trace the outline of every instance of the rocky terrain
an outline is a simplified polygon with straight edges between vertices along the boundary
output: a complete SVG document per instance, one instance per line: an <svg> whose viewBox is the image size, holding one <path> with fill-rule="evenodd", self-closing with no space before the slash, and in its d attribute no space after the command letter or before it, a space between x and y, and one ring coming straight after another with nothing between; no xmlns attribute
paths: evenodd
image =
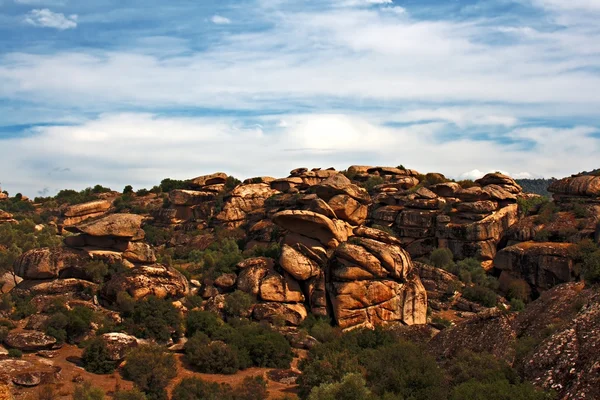
<svg viewBox="0 0 600 400"><path fill-rule="evenodd" d="M493 172L478 180L456 182L439 173L424 174L402 167L351 166L346 170L297 168L286 178L256 177L241 182L221 172L181 181L166 179L150 190L114 192L99 185L81 192L63 191L51 198L0 197L0 342L0 398L27 398L42 388L57 387L56 399L71 395L73 383L66 384L64 376L85 376L97 384L105 375L88 374L90 349L99 340L106 362L116 368L133 349L157 342L166 352L185 353L176 381L191 375L200 362L191 355L191 315L205 311L235 330L242 320L255 321L280 336L295 349L291 370L256 360L242 369L254 366L270 382L271 398L281 398L283 386L295 397L297 377L309 367L297 362L322 341L323 322L337 333L382 327L424 345L443 369L465 349L491 355L513 369L524 380L563 399L600 398L600 338L597 332L600 304L596 284L600 279L600 177L585 173L551 182L552 199L525 192L511 177ZM208 349L234 348L232 333L216 334L203 323ZM85 354L72 350L67 343L85 346ZM291 378L272 378L285 371ZM65 362L67 356L85 361ZM305 399L303 381L298 392ZM98 384L109 391L115 386Z"/></svg>

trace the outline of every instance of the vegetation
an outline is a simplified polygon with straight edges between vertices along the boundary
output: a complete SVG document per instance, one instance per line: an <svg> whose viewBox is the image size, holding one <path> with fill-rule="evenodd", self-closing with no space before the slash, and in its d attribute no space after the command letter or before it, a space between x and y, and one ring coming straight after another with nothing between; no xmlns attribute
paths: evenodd
<svg viewBox="0 0 600 400"><path fill-rule="evenodd" d="M11 358L21 358L23 354L23 353L21 350L12 348L14 349L8 349L8 356Z"/></svg>
<svg viewBox="0 0 600 400"><path fill-rule="evenodd" d="M549 198L545 197L519 197L517 200L517 205L518 203L519 210L523 216L527 216L531 213L538 210L544 206L545 204L549 203Z"/></svg>
<svg viewBox="0 0 600 400"><path fill-rule="evenodd" d="M546 189L557 179L551 178L553 179L515 179L516 183L520 185L525 193L531 193L546 197L550 197L550 192Z"/></svg>
<svg viewBox="0 0 600 400"><path fill-rule="evenodd" d="M94 318L94 314L91 309L81 306L77 306L69 310L61 304L57 304L54 312L46 325L46 334L55 337L59 343L76 343L83 335L89 331L91 323Z"/></svg>
<svg viewBox="0 0 600 400"><path fill-rule="evenodd" d="M585 281L591 284L595 284L600 283L600 249L591 239L586 239L581 241L580 241L574 249L571 256L575 261L581 271L581 274Z"/></svg>
<svg viewBox="0 0 600 400"><path fill-rule="evenodd" d="M243 260L243 255L235 239L231 238L223 238L211 244L206 250L195 250L190 252L188 256L188 260L198 265L198 268L202 271L204 276L216 277L224 273L230 273L235 271L235 265Z"/></svg>
<svg viewBox="0 0 600 400"><path fill-rule="evenodd" d="M234 388L226 384L220 384L212 382L208 382L196 377L188 378L183 379L175 388L173 392L173 398L180 400L195 400L199 399L206 400L265 400L268 396L266 381L261 376L255 377L247 377L238 387Z"/></svg>
<svg viewBox="0 0 600 400"><path fill-rule="evenodd" d="M148 298L134 303L132 314L126 321L127 330L136 337L154 339L161 342L166 342L173 336L179 336L182 331L182 320L179 312L173 305L171 301L164 299L160 299L150 295ZM124 301L123 295L121 301Z"/></svg>
<svg viewBox="0 0 600 400"><path fill-rule="evenodd" d="M74 400L104 400L105 396L104 392L100 389L95 387L89 382L85 382L76 386L72 398Z"/></svg>
<svg viewBox="0 0 600 400"><path fill-rule="evenodd" d="M121 391L121 390L115 392L113 399L114 400L147 400L147 399L146 395L142 392L136 389L132 389L132 390L125 391Z"/></svg>
<svg viewBox="0 0 600 400"><path fill-rule="evenodd" d="M377 186L382 184L385 182L383 178L379 176L371 176L364 182L363 182L359 184L365 189L370 192Z"/></svg>
<svg viewBox="0 0 600 400"><path fill-rule="evenodd" d="M253 366L273 368L288 368L293 357L289 342L280 334L267 325L233 318L227 323L218 318L215 314L204 311L191 311L188 315L186 321L186 335L191 338L186 347L186 354L189 362L201 370L206 370L213 367L204 365L198 354L208 358L220 354L228 361L224 365L220 365L216 368L222 370L243 369ZM213 341L220 341L227 345L226 349L221 346L213 346Z"/></svg>
<svg viewBox="0 0 600 400"><path fill-rule="evenodd" d="M227 317L249 317L249 311L255 302L254 297L247 293L239 290L237 290L228 295L227 294L224 311Z"/></svg>
<svg viewBox="0 0 600 400"><path fill-rule="evenodd" d="M98 338L94 338L86 346L82 356L82 361L86 371L98 374L108 374L113 372L116 367L116 363L110 359L109 352L105 342Z"/></svg>
<svg viewBox="0 0 600 400"><path fill-rule="evenodd" d="M175 357L171 354L165 353L161 347L156 345L145 345L134 349L129 352L126 358L126 363L123 369L124 377L134 382L137 388L144 392L149 400L160 400L167 399L167 395L165 390L170 381L176 376L177 372Z"/></svg>

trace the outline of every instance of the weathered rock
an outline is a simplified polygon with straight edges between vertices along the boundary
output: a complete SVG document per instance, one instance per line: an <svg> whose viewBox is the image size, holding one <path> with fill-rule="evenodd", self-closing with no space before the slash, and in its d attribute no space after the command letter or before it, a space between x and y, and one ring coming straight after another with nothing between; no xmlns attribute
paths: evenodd
<svg viewBox="0 0 600 400"><path fill-rule="evenodd" d="M465 202L459 203L455 206L459 212L471 213L482 214L488 214L493 212L498 209L498 203L491 201L479 201L475 202Z"/></svg>
<svg viewBox="0 0 600 400"><path fill-rule="evenodd" d="M7 223L16 224L19 222L14 219L12 214L7 212L3 210L0 210L0 224Z"/></svg>
<svg viewBox="0 0 600 400"><path fill-rule="evenodd" d="M141 266L133 268L124 273L115 276L103 286L102 292L104 296L112 300L116 299L117 294L121 292L126 292L135 299L140 299L152 295L161 298L171 297L176 298L186 296L189 292L189 284L186 278L176 269L158 264L147 266Z"/></svg>
<svg viewBox="0 0 600 400"><path fill-rule="evenodd" d="M538 290L546 290L560 283L569 282L576 279L577 275L574 270L574 265L571 255L575 245L568 243L547 243L525 242L510 246L505 248L498 252L494 260L494 267L502 271L507 271L514 277L520 277L524 279L531 285Z"/></svg>
<svg viewBox="0 0 600 400"><path fill-rule="evenodd" d="M212 192L203 191L199 191L185 190L176 189L169 192L169 199L171 203L176 206L191 206L201 204L205 202L214 200L216 198L216 194Z"/></svg>
<svg viewBox="0 0 600 400"><path fill-rule="evenodd" d="M282 319L290 325L297 326L301 324L306 318L308 314L304 305L300 304L292 304L273 302L261 303L256 305L253 310L253 316L256 320L263 321L263 320L271 322Z"/></svg>
<svg viewBox="0 0 600 400"><path fill-rule="evenodd" d="M112 214L106 217L72 227L67 227L66 229L72 232L79 233L84 233L93 236L110 236L126 238L135 240L144 238L144 232L141 228L144 217L140 215L132 214Z"/></svg>
<svg viewBox="0 0 600 400"><path fill-rule="evenodd" d="M504 187L497 185L488 185L483 188L483 193L487 194L491 200L495 201L504 202L516 202L517 198L517 195L509 191Z"/></svg>
<svg viewBox="0 0 600 400"><path fill-rule="evenodd" d="M218 172L208 175L203 175L190 180L189 182L191 186L202 188L202 187L216 185L224 184L227 180L228 177L226 173Z"/></svg>
<svg viewBox="0 0 600 400"><path fill-rule="evenodd" d="M433 192L439 196L444 197L456 197L456 194L462 189L460 185L454 182L444 182L446 183L441 183L431 186L429 189Z"/></svg>
<svg viewBox="0 0 600 400"><path fill-rule="evenodd" d="M53 337L38 331L18 331L14 330L9 332L4 342L7 346L24 351L32 351L30 352L46 349L50 349L57 345L57 340Z"/></svg>
<svg viewBox="0 0 600 400"><path fill-rule="evenodd" d="M223 274L216 278L214 282L214 285L219 288L224 289L229 289L235 286L237 277L238 276L234 273L231 273L227 274Z"/></svg>
<svg viewBox="0 0 600 400"><path fill-rule="evenodd" d="M62 225L68 226L80 223L85 220L98 217L104 215L111 208L111 202L104 200L96 200L90 202L69 206L62 211Z"/></svg>
<svg viewBox="0 0 600 400"><path fill-rule="evenodd" d="M127 248L122 257L134 263L153 263L157 261L156 256L154 251L151 246L145 243L137 242L130 242Z"/></svg>
<svg viewBox="0 0 600 400"><path fill-rule="evenodd" d="M120 361L124 359L128 351L138 346L138 341L136 337L122 333L118 333L114 332L112 333L106 333L100 336L100 340L102 340L106 345L108 352L109 359L112 361Z"/></svg>
<svg viewBox="0 0 600 400"><path fill-rule="evenodd" d="M260 284L262 280L274 267L274 261L269 258L259 257L261 258L254 258L245 260L236 266L241 270L237 278L236 287L240 290L257 296L260 291Z"/></svg>
<svg viewBox="0 0 600 400"><path fill-rule="evenodd" d="M359 237L366 238L385 243L393 245L401 245L400 240L386 232L382 231L378 229L366 227L365 226L361 226L354 229L354 234Z"/></svg>
<svg viewBox="0 0 600 400"><path fill-rule="evenodd" d="M558 195L578 196L585 197L600 197L600 176L588 175L580 175L559 180L552 183L548 189L548 191Z"/></svg>
<svg viewBox="0 0 600 400"><path fill-rule="evenodd" d="M94 283L79 279L73 278L66 278L68 279L44 280L25 280L15 287L14 291L17 293L22 293L26 295L33 296L43 295L46 296L66 294L75 294L92 293L99 287Z"/></svg>
<svg viewBox="0 0 600 400"><path fill-rule="evenodd" d="M297 281L293 279L290 275L284 273L284 275L280 274L275 271L269 271L260 282L259 296L262 300L266 301L286 303L299 303L304 301L304 296Z"/></svg>
<svg viewBox="0 0 600 400"><path fill-rule="evenodd" d="M362 204L368 204L371 200L366 190L355 185L345 176L342 174L337 174L328 178L315 187L315 191L318 196L329 203L331 198L337 195L346 195L352 198Z"/></svg>
<svg viewBox="0 0 600 400"><path fill-rule="evenodd" d="M334 212L336 217L347 221L353 225L363 225L367 217L368 211L368 207L348 195L341 194L333 197L327 203Z"/></svg>
<svg viewBox="0 0 600 400"><path fill-rule="evenodd" d="M14 268L15 274L25 279L45 279L58 278L64 270L75 269L80 269L85 264L86 260L85 253L75 250L67 248L42 248L28 251L22 255L15 261Z"/></svg>
<svg viewBox="0 0 600 400"><path fill-rule="evenodd" d="M516 182L515 180L508 176L501 173L495 172L497 173L487 173L484 177L477 180L474 182L483 187L490 185L498 185L503 187L508 190L512 193L519 193L523 190ZM512 190L511 187L515 189L515 191Z"/></svg>
<svg viewBox="0 0 600 400"><path fill-rule="evenodd" d="M281 255L279 261L282 268L296 279L300 281L306 280L314 276L320 275L320 267L316 261L306 256L299 251L288 245L284 244L282 247Z"/></svg>
<svg viewBox="0 0 600 400"><path fill-rule="evenodd" d="M283 228L310 238L317 239L323 244L329 247L334 247L338 244L347 240L348 236L347 232L341 229L330 219L321 214L310 211L296 210L286 210L278 213L273 216L273 222Z"/></svg>
<svg viewBox="0 0 600 400"><path fill-rule="evenodd" d="M505 314L496 309L490 309L489 311L483 312L472 318L442 331L430 341L428 348L439 358L452 358L464 349L468 349L475 352L486 352L510 364L514 361L515 353L514 348L517 336L513 323L514 316Z"/></svg>
<svg viewBox="0 0 600 400"><path fill-rule="evenodd" d="M271 182L270 183L270 187L275 190L282 192L287 192L292 189L304 184L302 178L298 177L291 177L287 178L277 179Z"/></svg>
<svg viewBox="0 0 600 400"><path fill-rule="evenodd" d="M37 386L41 383L42 379L42 372L33 371L31 372L25 372L19 373L12 377L12 382L16 385L26 387L33 387Z"/></svg>

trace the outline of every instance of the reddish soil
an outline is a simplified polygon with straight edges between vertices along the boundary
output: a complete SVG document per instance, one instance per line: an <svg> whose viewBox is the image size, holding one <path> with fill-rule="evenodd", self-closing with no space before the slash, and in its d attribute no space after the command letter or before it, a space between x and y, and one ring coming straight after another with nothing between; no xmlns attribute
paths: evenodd
<svg viewBox="0 0 600 400"><path fill-rule="evenodd" d="M87 372L75 363L68 360L78 360L83 350L71 345L66 345L57 351L57 357L50 359L45 359L33 354L24 354L22 359L37 364L46 364L50 362L54 365L62 368L59 381L51 385L44 385L33 388L14 387L12 391L16 400L37 400L40 392L54 389L55 399L70 399L77 383L83 381L89 381L95 386L105 390L109 399L117 387L126 390L132 387L132 383L123 379L118 372L108 375L98 375ZM182 378L194 376L210 381L229 384L235 386L239 384L247 377L260 375L268 379L267 373L273 370L264 368L251 368L232 375L200 374L187 368L182 361L183 356L177 353L178 371L177 378L171 382L168 388L169 393ZM297 400L296 385L290 385L268 380L269 400L281 399L286 397ZM297 365L297 359L295 359L293 365Z"/></svg>

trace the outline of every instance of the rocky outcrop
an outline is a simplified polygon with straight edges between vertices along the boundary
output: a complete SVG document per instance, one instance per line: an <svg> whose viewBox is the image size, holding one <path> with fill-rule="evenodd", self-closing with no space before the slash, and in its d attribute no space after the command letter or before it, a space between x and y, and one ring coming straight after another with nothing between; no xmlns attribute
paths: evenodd
<svg viewBox="0 0 600 400"><path fill-rule="evenodd" d="M544 293L539 299L532 303L517 318L516 325L519 336L531 336L537 345L519 362L527 380L539 387L557 392L558 398L571 400L600 398L600 370L598 366L600 343L600 295L594 288L584 289L582 283L561 284Z"/></svg>
<svg viewBox="0 0 600 400"><path fill-rule="evenodd" d="M0 210L0 224L8 223L12 224L16 224L19 222L14 219L12 214L7 212L3 210Z"/></svg>
<svg viewBox="0 0 600 400"><path fill-rule="evenodd" d="M16 260L14 267L14 271L16 275L28 280L34 280L58 278L62 276L74 276L83 273L81 270L86 261L86 255L82 252L74 249L62 248L42 248L28 251Z"/></svg>
<svg viewBox="0 0 600 400"><path fill-rule="evenodd" d="M96 200L90 202L68 206L62 210L61 217L59 225L64 226L72 226L80 223L88 219L100 217L106 214L112 206L111 202L107 200Z"/></svg>
<svg viewBox="0 0 600 400"><path fill-rule="evenodd" d="M228 177L226 173L218 172L209 175L205 175L194 178L188 181L191 186L197 188L203 189L208 187L209 189L218 185L222 185L226 183Z"/></svg>
<svg viewBox="0 0 600 400"><path fill-rule="evenodd" d="M102 287L102 294L109 300L114 301L119 292L126 292L135 299L140 299L152 295L161 298L180 298L186 296L189 292L190 288L187 279L176 269L158 264L147 266L141 266L135 267L123 273L117 274Z"/></svg>
<svg viewBox="0 0 600 400"><path fill-rule="evenodd" d="M510 364L514 362L517 335L513 325L514 315L502 313L499 309L492 309L478 314L474 317L442 331L431 340L428 346L430 350L440 359L452 358L464 349L476 352L486 352Z"/></svg>
<svg viewBox="0 0 600 400"><path fill-rule="evenodd" d="M86 234L93 237L107 237L124 238L132 240L139 240L144 238L145 234L141 227L143 221L145 217L135 214L112 214L108 216L97 220L80 224L75 226L66 228L69 232Z"/></svg>
<svg viewBox="0 0 600 400"><path fill-rule="evenodd" d="M600 194L600 175L579 174L553 182L548 189L553 195L556 202L567 202L571 201L575 198L582 201L599 202Z"/></svg>
<svg viewBox="0 0 600 400"><path fill-rule="evenodd" d="M14 330L9 332L4 342L8 347L30 352L39 350L50 349L56 346L57 342L55 338L38 331L18 331Z"/></svg>
<svg viewBox="0 0 600 400"><path fill-rule="evenodd" d="M114 333L107 333L100 336L99 339L104 342L108 351L108 356L111 361L122 361L125 357L127 352L133 348L138 347L138 340L133 336L122 333L112 332Z"/></svg>
<svg viewBox="0 0 600 400"><path fill-rule="evenodd" d="M493 260L504 232L518 220L517 199L522 189L510 177L496 173L487 175L470 188L463 188L456 182L443 182L432 185L428 188L422 187L405 190L393 190L378 188L379 192L374 198L375 204L371 210L370 217L373 224L388 227L395 232L409 253L414 257L426 256L436 248L443 247L449 248L457 259L476 257L483 261ZM429 176L434 182L445 178Z"/></svg>
<svg viewBox="0 0 600 400"><path fill-rule="evenodd" d="M524 242L507 247L498 252L494 260L494 267L504 274L516 279L521 278L528 282L537 292L546 290L558 284L572 281L578 277L574 267L574 263L571 255L575 245L568 243L548 243Z"/></svg>
<svg viewBox="0 0 600 400"><path fill-rule="evenodd" d="M215 216L216 220L228 227L233 228L241 226L247 222L251 214L256 221L264 219L265 215L264 205L266 200L280 192L273 189L266 183L251 183L237 186L229 195L225 201L221 212Z"/></svg>

